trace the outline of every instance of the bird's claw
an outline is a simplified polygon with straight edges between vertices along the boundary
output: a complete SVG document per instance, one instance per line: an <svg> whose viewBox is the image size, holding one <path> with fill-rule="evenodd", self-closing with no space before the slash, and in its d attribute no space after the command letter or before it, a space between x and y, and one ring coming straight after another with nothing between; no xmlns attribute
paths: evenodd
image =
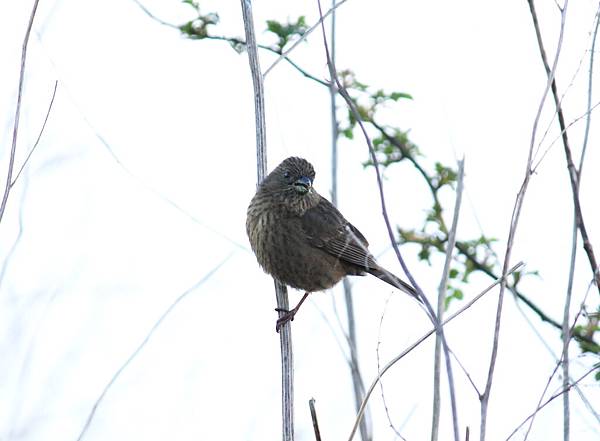
<svg viewBox="0 0 600 441"><path fill-rule="evenodd" d="M280 317L279 317L276 323L276 332L279 333L281 328L287 323L294 320L294 315L295 317L296 310L293 310L289 311L279 308L275 308L279 312L286 312Z"/></svg>

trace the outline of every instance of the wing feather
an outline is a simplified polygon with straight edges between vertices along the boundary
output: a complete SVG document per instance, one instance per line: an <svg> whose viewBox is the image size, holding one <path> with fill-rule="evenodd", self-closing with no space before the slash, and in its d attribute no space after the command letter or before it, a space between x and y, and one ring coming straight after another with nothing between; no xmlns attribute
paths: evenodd
<svg viewBox="0 0 600 441"><path fill-rule="evenodd" d="M321 249L345 262L353 264L365 271L379 267L368 250L368 242L362 233L345 219L333 204L321 197L320 203L306 211L301 218L302 227L310 244Z"/></svg>

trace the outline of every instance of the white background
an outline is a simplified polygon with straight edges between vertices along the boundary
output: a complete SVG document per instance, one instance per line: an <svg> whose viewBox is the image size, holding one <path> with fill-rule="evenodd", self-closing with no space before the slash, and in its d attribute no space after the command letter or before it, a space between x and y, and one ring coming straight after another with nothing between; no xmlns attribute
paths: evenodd
<svg viewBox="0 0 600 441"><path fill-rule="evenodd" d="M12 191L0 230L0 440L75 440L104 388L173 302L223 262L222 266L180 300L105 394L84 438L101 440L276 439L280 438L279 347L272 280L259 269L245 237L245 212L256 182L252 86L246 54L238 54L221 41L191 41L148 17L133 1L40 1L30 41L15 170L19 169L37 137L56 81L59 89L43 138ZM503 258L512 207L523 178L534 118L547 82L526 1L395 2L350 0L338 10L337 69L352 68L362 83L414 96L386 109L383 122L408 130L430 168L435 160L453 166L459 157L466 156L466 189L458 238L497 237L496 252ZM561 319L569 265L572 224L571 192L562 148L554 122L537 155L550 148L528 189L512 259L541 274L523 280L521 289L552 318ZM339 318L344 321L343 293L340 288L312 295L293 323L295 357L297 439L313 440L307 401L315 397L324 439L346 439L354 420L354 403ZM488 440L503 439L534 410L561 350L560 333L523 309L552 352L545 347L509 296L505 302L500 349L489 412ZM330 185L330 132L328 91L281 62L266 78L269 169L291 154L308 158L317 168L316 189L328 197ZM361 365L367 385L377 375L377 343L383 364L430 328L417 305L374 278L353 278ZM340 141L340 208L368 238L373 252L390 270L400 274L381 218L374 171L361 166L367 158L367 147L358 135L355 142ZM428 437L431 407L432 346L430 341L402 360L382 381L391 421L409 441ZM597 3L586 0L569 4L565 37L557 77L568 124L585 113L589 52ZM11 0L0 5L0 102L2 183L11 146L22 40L33 2ZM451 346L481 390L486 382L497 288L446 329ZM391 222L404 228L419 227L432 201L416 170L403 163L386 170L385 188ZM580 199L595 253L600 254L598 195L598 134L593 113ZM305 17L310 25L319 17L316 2L260 1L254 11L259 40L267 45L275 40L264 32L266 20ZM240 2L206 1L201 10L221 15L215 35L243 37ZM460 426L478 435L479 405L476 394L456 365ZM326 78L327 70L321 36L317 31L291 55L294 60L317 77ZM537 416L530 439L562 440L562 403L557 399ZM433 300L441 272L441 259L435 258L430 266L416 258L416 247L401 248L414 275ZM572 392L572 440L599 439L599 423ZM560 19L555 2L537 2L548 56L554 58ZM193 10L178 1L146 1L142 3L163 20L179 25L192 18ZM371 404L376 440L395 439L384 412L379 388ZM586 256L579 252L572 312L578 311L591 277ZM579 377L594 361L572 345L572 376ZM580 156L585 122L581 119L568 131L576 160ZM580 387L598 413L599 387L590 375ZM475 275L463 290L470 299L491 282ZM441 439L450 439L449 408L445 384ZM554 106L548 101L539 127L537 141L551 124ZM587 299L591 311L599 304L594 288ZM261 53L263 70L274 60L273 54ZM561 382L555 376L549 392L557 391ZM446 193L444 203L451 208L454 194ZM300 293L291 292L291 304L300 299Z"/></svg>

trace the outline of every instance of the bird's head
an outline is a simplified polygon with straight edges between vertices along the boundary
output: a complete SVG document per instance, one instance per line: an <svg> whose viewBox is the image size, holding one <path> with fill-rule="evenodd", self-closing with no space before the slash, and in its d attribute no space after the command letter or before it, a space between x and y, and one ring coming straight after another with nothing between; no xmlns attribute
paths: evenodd
<svg viewBox="0 0 600 441"><path fill-rule="evenodd" d="M316 193L312 186L315 176L315 172L313 167L307 160L297 157L289 157L277 166L264 180L262 186L262 191L270 195L275 199L281 200L292 205L296 208L306 207L309 202L315 198Z"/></svg>

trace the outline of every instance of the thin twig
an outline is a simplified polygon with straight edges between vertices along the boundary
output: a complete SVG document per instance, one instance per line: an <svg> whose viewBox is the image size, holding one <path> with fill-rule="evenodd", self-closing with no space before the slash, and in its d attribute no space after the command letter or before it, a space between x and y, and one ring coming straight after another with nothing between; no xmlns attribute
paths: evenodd
<svg viewBox="0 0 600 441"><path fill-rule="evenodd" d="M522 208L532 171L531 169L537 129L546 98L551 86L558 61L563 39L566 13L568 0L565 0L565 6L561 18L561 22L560 33L553 67L549 74L549 78L535 117L533 125L531 138L526 165L525 175L520 189L516 198L511 219L503 266L502 274L505 275L510 263L510 259ZM506 284L506 280L501 283L496 312L492 345L492 349L490 358L486 383L484 391L480 398L480 441L484 441L486 433L488 408L497 356L499 343L503 301ZM533 11L533 0L529 0L530 7ZM538 18L532 14L536 23ZM542 38L541 37L537 31L538 38Z"/></svg>
<svg viewBox="0 0 600 441"><path fill-rule="evenodd" d="M578 180L580 186L581 184L581 175L588 143L589 133L591 124L592 96L593 74L594 59L597 36L600 22L600 4L595 17L595 26L592 39L592 44L590 52L590 63L588 79L587 106L585 131L578 171Z"/></svg>
<svg viewBox="0 0 600 441"><path fill-rule="evenodd" d="M461 369L471 385L475 391L479 396L480 392L474 381L469 373L460 361L455 352L451 352L452 355L455 360Z"/></svg>
<svg viewBox="0 0 600 441"><path fill-rule="evenodd" d="M210 278L236 253L233 250L229 255L207 273L197 282L177 297L158 319L150 329L142 341L113 375L96 400L76 441L81 441L89 428L99 406L109 390L123 372L137 356L145 346L159 326L182 300L205 283Z"/></svg>
<svg viewBox="0 0 600 441"><path fill-rule="evenodd" d="M600 105L600 101L593 105L588 108L585 113L573 119L552 141L544 151L539 159L533 164L532 171L535 173L549 152L552 148L558 141L558 140L562 140L563 132L565 132L580 121L585 118L587 119L591 116L592 112L596 110Z"/></svg>
<svg viewBox="0 0 600 441"><path fill-rule="evenodd" d="M179 26L172 24L168 22L164 21L155 15L140 2L141 1L136 0L132 0L147 16L161 24L165 26L180 30Z"/></svg>
<svg viewBox="0 0 600 441"><path fill-rule="evenodd" d="M368 389L360 409L358 413L353 427L348 440L352 441L364 412L367 403L374 389L384 374L397 362L421 344L425 340L434 333L437 332L437 327L434 327L402 352L391 360L380 370ZM523 266L523 262L519 262L507 272L506 276L498 279L461 308L459 310L452 314L439 325L442 327L448 323L468 309L483 296L494 288L498 284L505 280L509 275Z"/></svg>
<svg viewBox="0 0 600 441"><path fill-rule="evenodd" d="M537 406L536 410L531 414L516 428L513 431L506 439L507 441L515 435L524 424L525 424L532 418L542 409L556 398L569 391L571 388L579 383L590 374L599 368L600 366L595 365L579 378L575 381L570 383L568 387L556 393L550 397L547 401L542 404Z"/></svg>
<svg viewBox="0 0 600 441"><path fill-rule="evenodd" d="M263 76L261 72L252 13L252 0L241 0L241 4L250 68L253 81L255 108L256 140L257 174L257 182L259 183L266 177L267 163L266 136L266 118L265 113ZM282 374L282 441L293 441L294 437L293 379L293 357L291 331L291 322L286 322L280 329L281 370ZM277 306L280 318L289 308L288 294L286 286L274 279Z"/></svg>
<svg viewBox="0 0 600 441"><path fill-rule="evenodd" d="M55 98L57 90L58 81L56 79L53 92L51 99L44 121L37 138L32 148L23 163L15 177L10 185L11 189L15 184L22 172L39 143L46 126Z"/></svg>
<svg viewBox="0 0 600 441"><path fill-rule="evenodd" d="M443 316L447 287L449 272L456 241L456 234L462 198L464 174L464 159L458 163L458 180L452 225L448 235L448 239L446 245L446 253L443 271L438 290L437 315L438 320L442 320ZM439 335L436 336L434 355L433 407L431 433L431 441L438 441L441 401L440 387L441 365L441 339Z"/></svg>
<svg viewBox="0 0 600 441"><path fill-rule="evenodd" d="M32 10L30 14L29 20L25 35L23 40L18 89L17 100L15 111L15 116L13 130L13 135L8 167L7 175L4 192L0 206L0 222L1 222L7 203L11 187L13 170L16 151L19 124L24 84L25 68L28 44L30 35L38 5L39 0L35 0Z"/></svg>
<svg viewBox="0 0 600 441"><path fill-rule="evenodd" d="M312 398L309 401L309 405L313 427L313 428L315 435L315 440L317 441L321 441L321 436L319 427L318 422L315 405L315 400L316 399Z"/></svg>
<svg viewBox="0 0 600 441"><path fill-rule="evenodd" d="M288 63L295 69L305 77L314 81L326 87L330 87L328 82L318 78L311 74L287 56L285 56L284 59ZM247 43L242 40L235 38L230 37L218 36L207 35L202 39L210 40L225 41L231 44L240 45L245 47ZM257 44L258 48L265 50L277 55L281 54L281 50L265 45L261 44Z"/></svg>
<svg viewBox="0 0 600 441"><path fill-rule="evenodd" d="M386 400L384 390L383 380L380 377L379 383L382 401L387 419L390 427L397 437L404 441L406 441L398 429L394 425L390 415L388 406ZM378 373L381 370L380 357L381 335L383 322L388 306L391 295L386 299L380 319L378 330L378 335L377 339L376 352L377 369Z"/></svg>
<svg viewBox="0 0 600 441"><path fill-rule="evenodd" d="M281 54L269 67L264 73L265 77L281 60L285 58L303 41L318 27L322 24L323 20L326 18L347 1L348 0L342 0L333 7L323 15L320 17L319 21L312 26L303 34L300 37L292 46Z"/></svg>

